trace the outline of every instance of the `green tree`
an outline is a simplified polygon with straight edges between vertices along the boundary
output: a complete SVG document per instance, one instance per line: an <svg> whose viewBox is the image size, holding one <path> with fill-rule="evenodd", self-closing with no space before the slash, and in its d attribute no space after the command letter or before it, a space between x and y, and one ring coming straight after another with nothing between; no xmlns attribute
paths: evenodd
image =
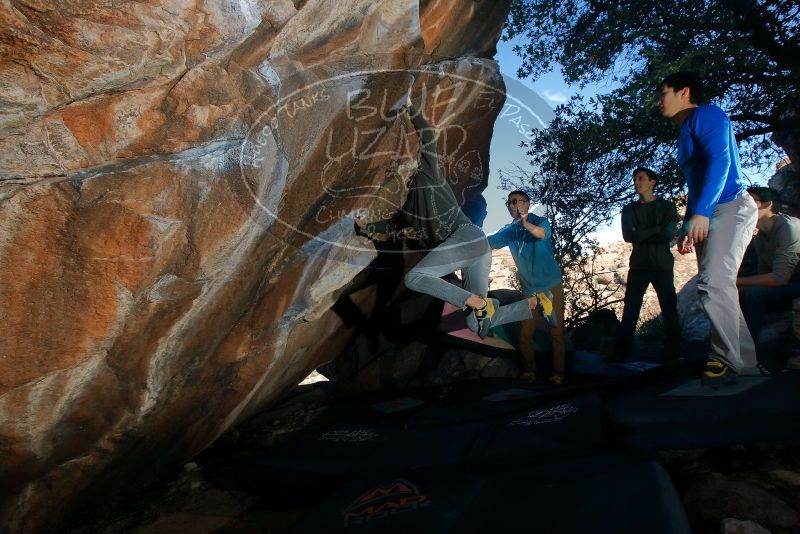
<svg viewBox="0 0 800 534"><path fill-rule="evenodd" d="M630 172L639 165L651 167L662 176L661 193L680 201L684 183L675 159L676 127L661 117L655 97L657 84L669 73L679 70L692 70L705 79L705 98L718 104L731 115L745 167L765 169L777 161L780 151L770 139L770 134L800 128L800 113L791 111L797 106L800 83L800 7L795 0L624 0L617 2L590 0L511 0L511 10L503 39L518 38L523 44L514 48L524 61L517 75L534 79L560 65L567 83L581 87L602 82L613 89L591 98L574 97L556 110L556 116L547 129L535 132L527 147L532 167L503 178L507 183L529 191L532 197L546 204L553 229L555 252L566 274L568 324L576 324L594 309L618 303L622 293L618 284L597 285L596 244L590 237L597 227L610 221L623 205L634 200Z"/></svg>
<svg viewBox="0 0 800 534"><path fill-rule="evenodd" d="M684 183L674 157L677 128L661 117L655 101L655 87L667 74L679 70L692 70L704 78L706 99L718 104L729 113L736 131L744 166L764 169L777 161L780 150L770 141L770 133L800 128L799 115L785 116L796 101L800 78L800 5L794 0L623 0L619 2L587 0L513 0L504 39L520 37L523 43L514 48L524 61L517 76L535 78L561 64L566 82L581 87L606 80L614 89L591 98L574 97L556 110L556 116L547 129L535 133L527 146L533 167L525 180L532 195L549 206L556 239L557 254L567 263L593 245L587 236L633 199L630 171L641 164L655 169L662 176L662 192L669 196L679 195Z"/></svg>

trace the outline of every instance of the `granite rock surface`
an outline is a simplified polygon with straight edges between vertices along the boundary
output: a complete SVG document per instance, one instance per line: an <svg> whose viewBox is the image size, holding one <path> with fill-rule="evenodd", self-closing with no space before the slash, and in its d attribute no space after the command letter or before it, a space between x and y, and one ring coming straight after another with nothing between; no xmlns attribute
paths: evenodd
<svg viewBox="0 0 800 534"><path fill-rule="evenodd" d="M190 458L232 425L270 403L320 364L339 354L353 331L330 307L376 256L373 244L353 235L352 213L362 209L371 218L396 211L402 203L419 147L409 120L386 113L409 90L439 134L439 154L447 178L461 201L485 188L492 125L504 102L503 82L492 55L509 7L493 0L171 0L95 2L87 1L5 0L0 9L0 365L0 526L15 533L51 529L124 486L129 488ZM374 300L370 287L350 295L367 314Z"/></svg>

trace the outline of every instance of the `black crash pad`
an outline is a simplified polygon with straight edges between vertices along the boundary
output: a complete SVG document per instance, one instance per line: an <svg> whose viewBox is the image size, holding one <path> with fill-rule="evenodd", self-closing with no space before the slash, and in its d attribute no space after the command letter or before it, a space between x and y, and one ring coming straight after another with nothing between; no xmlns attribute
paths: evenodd
<svg viewBox="0 0 800 534"><path fill-rule="evenodd" d="M363 475L352 480L324 502L307 518L294 528L295 532L521 532L572 534L596 533L633 534L688 534L690 530L680 499L664 469L652 459L629 454L602 454L495 473L465 473L454 470L432 470Z"/></svg>
<svg viewBox="0 0 800 534"><path fill-rule="evenodd" d="M735 383L715 388L703 384L698 377L669 379L630 391L623 391L611 395L607 401L610 422L616 441L626 447L635 450L680 449L722 446L750 442L793 439L800 438L800 374L783 374L766 377L739 377Z"/></svg>
<svg viewBox="0 0 800 534"><path fill-rule="evenodd" d="M471 463L475 465L506 467L551 461L555 459L587 453L608 446L609 439L603 402L599 395L585 395L537 405L525 411L499 418L492 422L488 432L484 433L473 447Z"/></svg>
<svg viewBox="0 0 800 534"><path fill-rule="evenodd" d="M490 384L466 384L424 401L414 397L401 397L381 400L368 405L363 403L332 407L327 419L275 446L248 450L239 454L234 463L239 484L252 491L260 491L293 503L311 490L323 495L357 473L450 466L507 466L546 461L567 456L586 453L608 443L604 411L599 396L586 394L568 399L548 400L537 395L537 387L496 381Z"/></svg>
<svg viewBox="0 0 800 534"><path fill-rule="evenodd" d="M242 452L233 460L237 483L248 490L265 493L288 505L314 495L323 496L355 473L387 470L462 464L468 460L474 442L488 430L488 424L484 422L467 422L457 425L408 429L404 423L405 413L420 409L427 404L413 397L398 397L359 407L335 407L327 418L276 446L250 449Z"/></svg>

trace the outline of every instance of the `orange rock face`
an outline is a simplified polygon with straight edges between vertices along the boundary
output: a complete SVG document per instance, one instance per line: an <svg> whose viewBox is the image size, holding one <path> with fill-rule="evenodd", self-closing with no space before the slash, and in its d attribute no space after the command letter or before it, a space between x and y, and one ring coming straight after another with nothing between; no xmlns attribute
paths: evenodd
<svg viewBox="0 0 800 534"><path fill-rule="evenodd" d="M150 474L178 465L209 445L220 433L276 398L321 363L337 356L352 332L329 308L376 255L372 243L353 235L352 215L358 210L374 220L399 209L415 166L418 143L410 121L386 113L413 83L414 100L438 130L441 164L460 199L472 197L485 188L492 123L504 103L503 81L491 58L507 11L506 3L493 0L255 0L118 2L108 6L88 1L13 0L0 6L0 196L0 523L17 533L58 527L67 518L114 492L138 484ZM367 314L372 298L368 290L354 295Z"/></svg>

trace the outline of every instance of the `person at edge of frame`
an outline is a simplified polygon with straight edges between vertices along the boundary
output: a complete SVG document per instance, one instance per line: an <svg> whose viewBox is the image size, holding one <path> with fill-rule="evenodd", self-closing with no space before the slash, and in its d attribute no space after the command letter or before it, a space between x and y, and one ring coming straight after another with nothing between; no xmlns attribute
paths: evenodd
<svg viewBox="0 0 800 534"><path fill-rule="evenodd" d="M768 310L791 306L793 315L798 305L797 299L800 298L800 220L781 212L780 197L778 192L767 187L754 187L747 188L748 193L752 196L758 208L757 233L752 242L756 257L756 272L748 276L739 276L736 281L739 291L739 297L741 308L755 343L759 342L763 325L763 319ZM789 346L791 357L786 365L792 368L800 368L800 342L794 332ZM793 317L793 322L797 321L798 317Z"/></svg>

